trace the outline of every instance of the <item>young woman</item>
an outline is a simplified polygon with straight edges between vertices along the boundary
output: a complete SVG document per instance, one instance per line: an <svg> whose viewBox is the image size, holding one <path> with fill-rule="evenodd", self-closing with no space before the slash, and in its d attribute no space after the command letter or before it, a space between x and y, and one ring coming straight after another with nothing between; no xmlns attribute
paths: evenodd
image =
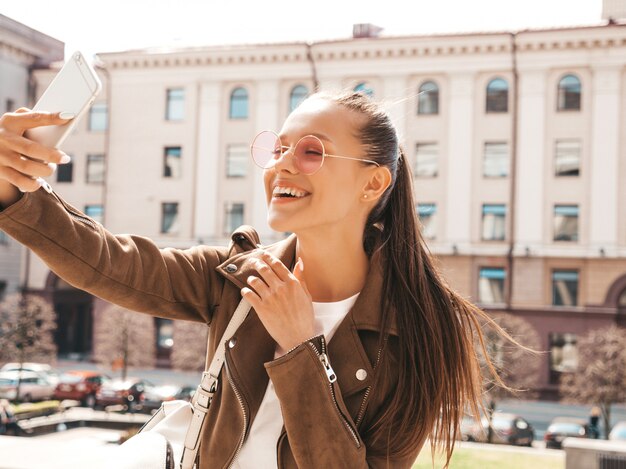
<svg viewBox="0 0 626 469"><path fill-rule="evenodd" d="M483 313L450 289L436 271L421 235L415 212L410 171L389 116L361 93L333 95L318 93L308 98L286 120L279 133L261 132L251 144L253 161L263 169L270 227L293 235L271 246L262 247L255 231L248 226L235 231L230 248L199 246L187 250L159 249L148 239L132 236L114 236L33 179L53 173L54 164L68 161L61 151L44 148L21 137L28 127L63 123L59 116L23 111L3 115L0 122L0 228L38 254L62 279L95 295L128 308L158 316L210 323L211 357L217 347L227 347L226 363L201 436L199 468L236 467L322 468L410 467L427 439L443 447L449 460L458 431L458 423L468 405L476 411L481 397L481 379L474 341ZM242 295L254 308L246 321L226 344L217 343Z"/></svg>

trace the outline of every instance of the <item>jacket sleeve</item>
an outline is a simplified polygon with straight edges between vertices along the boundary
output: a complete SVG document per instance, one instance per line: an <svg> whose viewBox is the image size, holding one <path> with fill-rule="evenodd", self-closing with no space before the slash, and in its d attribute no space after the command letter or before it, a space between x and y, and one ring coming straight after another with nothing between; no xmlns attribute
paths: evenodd
<svg viewBox="0 0 626 469"><path fill-rule="evenodd" d="M223 281L215 269L224 255L219 249L200 246L185 250L171 249L160 249L149 239L140 236L124 235L114 236L101 225L65 202L56 194L41 189L35 192L24 194L21 199L0 212L0 229L30 249L42 259L54 273L72 285L110 302L132 310L173 319L183 319L209 323L212 310L218 301Z"/></svg>
<svg viewBox="0 0 626 469"><path fill-rule="evenodd" d="M392 455L388 458L378 458L367 454L367 442L363 441L357 431L356 426L344 404L338 384L334 379L334 373L330 359L326 354L325 336L319 336L300 345L285 355L265 364L266 369L274 386L279 401L290 446L298 467L307 468L327 467L340 468L411 468L421 448L416 448L414 454L407 458L399 458Z"/></svg>

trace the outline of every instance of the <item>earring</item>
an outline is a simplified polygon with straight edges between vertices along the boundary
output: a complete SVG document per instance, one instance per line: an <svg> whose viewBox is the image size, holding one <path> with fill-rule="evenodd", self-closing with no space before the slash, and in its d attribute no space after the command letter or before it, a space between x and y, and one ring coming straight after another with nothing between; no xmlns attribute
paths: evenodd
<svg viewBox="0 0 626 469"><path fill-rule="evenodd" d="M368 197L367 193L366 195L365 193L363 196L364 199L367 199Z"/></svg>

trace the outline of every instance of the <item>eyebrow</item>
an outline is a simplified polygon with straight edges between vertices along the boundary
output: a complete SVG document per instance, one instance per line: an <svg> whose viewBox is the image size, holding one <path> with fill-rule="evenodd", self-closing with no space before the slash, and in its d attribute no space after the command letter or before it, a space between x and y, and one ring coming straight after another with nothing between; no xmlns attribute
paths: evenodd
<svg viewBox="0 0 626 469"><path fill-rule="evenodd" d="M317 137L322 140L332 143L334 143L334 141L330 138L324 134L318 133L308 133L299 138L305 137L303 136L311 135ZM278 135L281 140L281 141L287 137L283 134Z"/></svg>

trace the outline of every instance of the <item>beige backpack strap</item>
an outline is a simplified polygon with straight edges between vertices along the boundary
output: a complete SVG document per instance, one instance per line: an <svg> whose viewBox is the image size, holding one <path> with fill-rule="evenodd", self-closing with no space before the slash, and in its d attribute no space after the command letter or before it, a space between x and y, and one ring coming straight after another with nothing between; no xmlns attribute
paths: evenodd
<svg viewBox="0 0 626 469"><path fill-rule="evenodd" d="M195 463L200 443L199 439L201 430L213 396L217 389L219 383L218 379L225 360L225 344L235 333L246 318L251 308L250 304L244 299L242 299L235 311L217 347L212 361L203 374L201 382L197 389L192 401L193 409L193 416L185 440L182 457L180 463L180 469L192 469Z"/></svg>

